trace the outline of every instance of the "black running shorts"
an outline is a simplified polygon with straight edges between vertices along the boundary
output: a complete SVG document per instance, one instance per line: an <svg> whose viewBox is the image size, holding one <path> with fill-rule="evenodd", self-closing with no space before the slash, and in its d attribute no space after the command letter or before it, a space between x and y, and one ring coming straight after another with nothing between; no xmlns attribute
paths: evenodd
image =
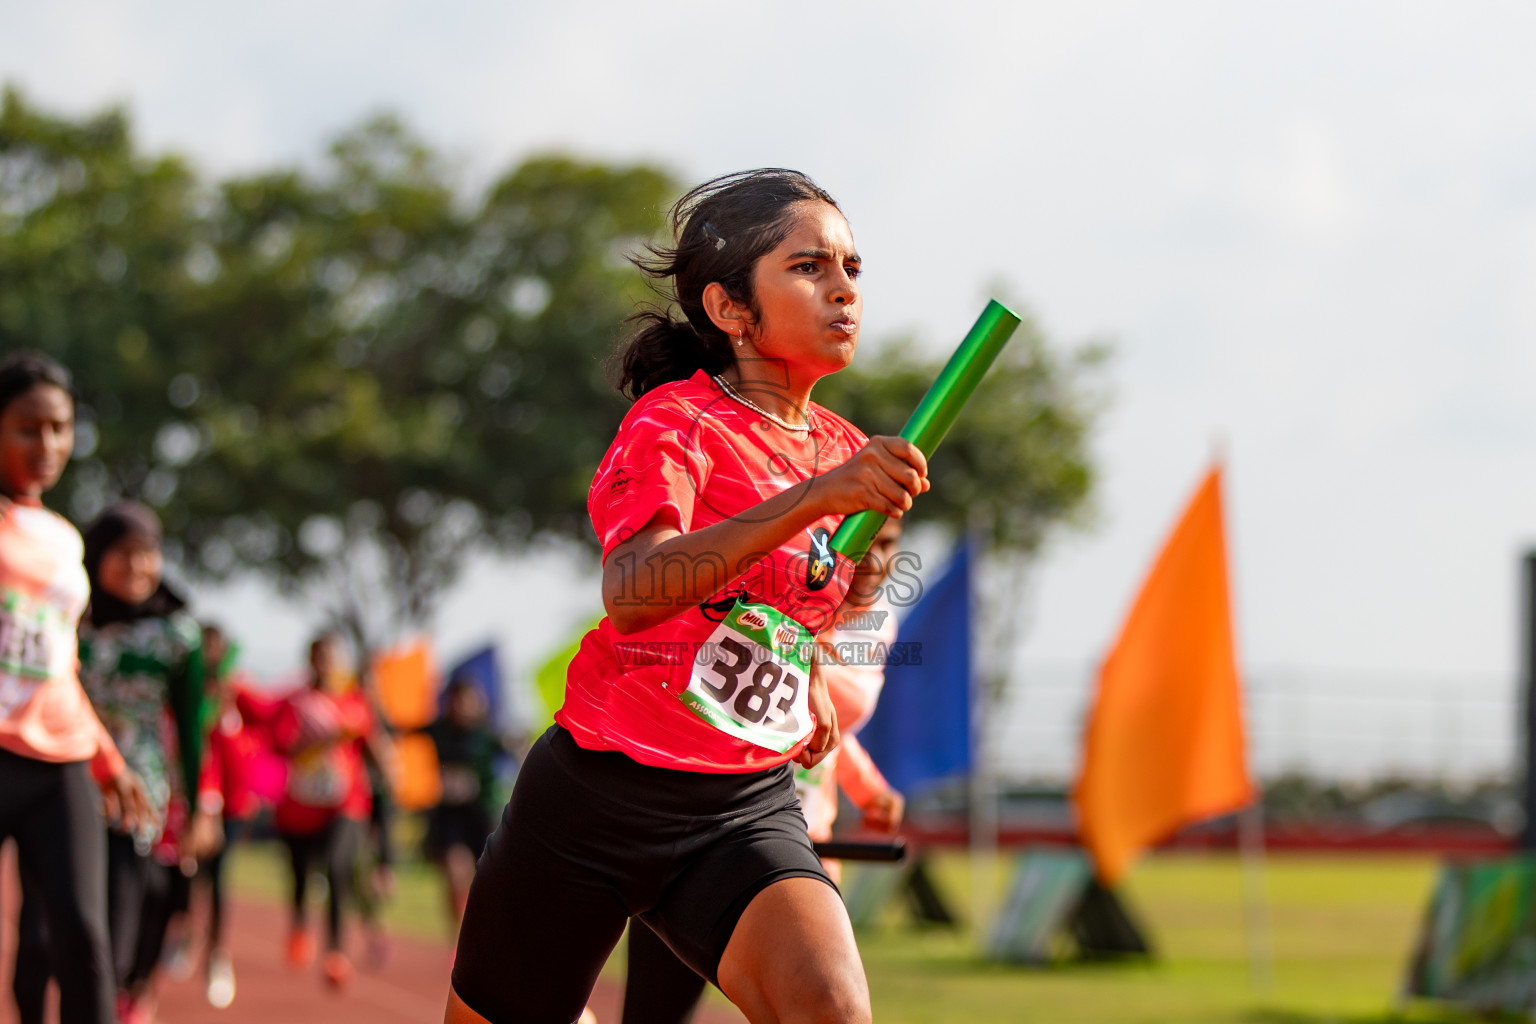
<svg viewBox="0 0 1536 1024"><path fill-rule="evenodd" d="M812 877L833 885L812 848L793 788L790 765L748 774L694 773L643 765L620 753L586 751L563 729L555 725L535 743L522 767L510 801L479 862L459 936L453 978L454 989L466 1005L496 1024L570 1024L580 1013L600 971L630 917L641 918L695 971L714 982L721 956L743 911L755 896L772 882L791 877Z"/></svg>

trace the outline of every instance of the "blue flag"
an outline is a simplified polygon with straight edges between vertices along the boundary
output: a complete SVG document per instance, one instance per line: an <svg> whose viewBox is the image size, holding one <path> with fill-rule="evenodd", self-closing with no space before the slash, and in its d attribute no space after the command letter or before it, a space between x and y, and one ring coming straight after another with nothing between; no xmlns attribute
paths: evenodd
<svg viewBox="0 0 1536 1024"><path fill-rule="evenodd" d="M445 678L450 681L456 678L466 678L475 684L483 693L487 702L487 721L498 728L504 724L503 711L504 699L501 674L495 646L490 645L472 654L449 670ZM439 700L439 714L446 708L446 686Z"/></svg>
<svg viewBox="0 0 1536 1024"><path fill-rule="evenodd" d="M897 647L887 664L885 683L876 711L857 737L893 787L910 797L933 782L968 773L971 766L971 555L969 545L962 541L948 565L901 621Z"/></svg>

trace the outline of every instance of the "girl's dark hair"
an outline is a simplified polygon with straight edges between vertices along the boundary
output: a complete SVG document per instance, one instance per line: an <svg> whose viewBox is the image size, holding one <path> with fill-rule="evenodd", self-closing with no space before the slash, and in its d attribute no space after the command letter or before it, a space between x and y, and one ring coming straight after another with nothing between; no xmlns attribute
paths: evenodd
<svg viewBox="0 0 1536 1024"><path fill-rule="evenodd" d="M710 321L701 299L708 284L718 281L732 300L759 314L751 279L756 262L780 244L792 228L793 205L814 200L838 207L832 196L799 171L767 167L718 177L689 190L674 206L669 217L675 246L647 246L647 254L631 257L642 272L661 281L667 306L645 308L627 321L636 326L617 351L618 391L634 399L664 383L685 379L700 369L717 374L733 363L731 338ZM673 305L684 318L673 320Z"/></svg>
<svg viewBox="0 0 1536 1024"><path fill-rule="evenodd" d="M36 351L24 350L11 353L0 360L0 413L14 400L39 384L49 384L59 388L74 399L72 378L68 371L54 359Z"/></svg>

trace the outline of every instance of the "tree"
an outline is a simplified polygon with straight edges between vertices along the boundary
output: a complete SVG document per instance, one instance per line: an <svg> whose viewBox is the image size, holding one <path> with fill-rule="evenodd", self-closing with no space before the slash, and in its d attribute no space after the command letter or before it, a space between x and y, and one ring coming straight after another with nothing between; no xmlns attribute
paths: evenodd
<svg viewBox="0 0 1536 1024"><path fill-rule="evenodd" d="M376 118L339 137L318 169L281 168L215 183L178 157L137 152L126 115L117 109L74 121L41 113L10 89L0 103L0 348L42 348L74 370L80 395L78 456L55 498L80 523L121 495L139 496L160 510L181 567L206 579L257 571L286 591L312 596L368 647L422 624L471 551L487 544L510 550L538 535L594 542L584 509L590 477L627 407L609 385L604 363L638 297L651 293L624 255L653 237L678 186L665 172L647 165L608 166L550 154L527 159L474 198L464 196L440 158L393 118ZM1054 523L1080 521L1093 481L1087 443L1098 401L1087 386L1096 351L1060 354L1026 321L933 462L935 488L916 513L958 530L979 526L998 552L1032 556ZM899 344L822 383L816 397L871 431L896 433L938 368Z"/></svg>
<svg viewBox="0 0 1536 1024"><path fill-rule="evenodd" d="M484 542L513 547L539 532L581 537L589 475L625 409L604 380L603 363L641 281L620 255L653 234L673 184L651 168L606 168L557 157L532 158L497 182L476 209L460 213L432 155L392 121L381 119L338 141L328 179L309 183L292 174L226 184L216 257L232 270L228 293L209 308L228 343L202 346L208 364L194 379L211 394L210 444L190 470L185 535L201 568L216 572L269 555L270 572L290 588L322 581L340 618L360 633L389 633L422 622L473 546ZM381 591L394 599L382 624L375 615ZM252 352L264 352L256 373L247 361Z"/></svg>
<svg viewBox="0 0 1536 1024"><path fill-rule="evenodd" d="M606 382L603 363L643 282L622 255L652 236L675 186L665 173L648 166L609 167L556 156L534 157L507 173L475 204L460 203L440 160L393 119L376 119L341 137L317 174L285 169L210 185L199 181L181 160L136 155L123 113L114 111L77 124L40 114L7 90L0 129L0 345L42 347L76 369L81 397L81 457L60 490L65 507L84 521L121 493L140 496L160 510L186 569L211 578L254 569L288 590L318 595L338 622L369 643L421 623L476 543L515 545L538 533L583 537L589 475L626 408Z"/></svg>
<svg viewBox="0 0 1536 1024"><path fill-rule="evenodd" d="M120 480L154 499L167 489L168 477L153 474L150 442L167 414L166 383L182 355L182 311L198 285L190 268L197 241L197 182L189 168L175 157L145 158L134 152L125 117L115 110L75 123L47 117L29 108L13 89L0 100L0 344L7 350L27 346L47 351L72 368L82 395L75 465L60 491L66 507L83 520L101 509L97 496L115 490Z"/></svg>

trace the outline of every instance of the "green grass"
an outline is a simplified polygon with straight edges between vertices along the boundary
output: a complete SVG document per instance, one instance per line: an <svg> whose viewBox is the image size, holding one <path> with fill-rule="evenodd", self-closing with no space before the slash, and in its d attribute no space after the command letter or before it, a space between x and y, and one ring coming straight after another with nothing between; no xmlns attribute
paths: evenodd
<svg viewBox="0 0 1536 1024"><path fill-rule="evenodd" d="M1166 854L1148 858L1129 878L1123 894L1158 949L1155 961L1138 964L1068 964L1041 970L994 964L982 959L968 930L925 930L912 927L894 906L880 925L859 935L878 1020L885 1024L949 1024L956 1021L1037 1024L1375 1024L1386 1021L1455 1022L1470 1020L1444 1008L1412 1006L1400 1017L1393 1014L1394 1001L1435 876L1435 859L1416 856L1271 856L1266 879L1274 958L1272 987L1260 991L1250 984L1239 861L1232 855ZM446 941L440 880L432 867L415 863L400 870L398 892L385 917L392 928L430 940ZM235 884L250 897L281 900L286 888L281 857L276 848L257 846L241 852L234 863ZM937 858L937 881L956 909L967 912L972 894L968 858L952 853ZM996 889L1004 884L1003 869L992 870Z"/></svg>
<svg viewBox="0 0 1536 1024"><path fill-rule="evenodd" d="M1272 987L1257 991L1251 982L1244 923L1240 864L1230 855L1166 855L1149 859L1128 879L1124 896L1149 933L1158 955L1151 963L1069 964L1039 971L985 962L969 934L918 932L888 925L860 937L878 1020L915 1023L967 1020L1050 1022L1312 1024L1387 1020L1433 880L1434 862L1423 858L1271 857L1267 874L1274 957ZM941 864L941 885L962 906L970 889L964 859L952 858ZM1415 1007L1416 1020L1455 1020Z"/></svg>

